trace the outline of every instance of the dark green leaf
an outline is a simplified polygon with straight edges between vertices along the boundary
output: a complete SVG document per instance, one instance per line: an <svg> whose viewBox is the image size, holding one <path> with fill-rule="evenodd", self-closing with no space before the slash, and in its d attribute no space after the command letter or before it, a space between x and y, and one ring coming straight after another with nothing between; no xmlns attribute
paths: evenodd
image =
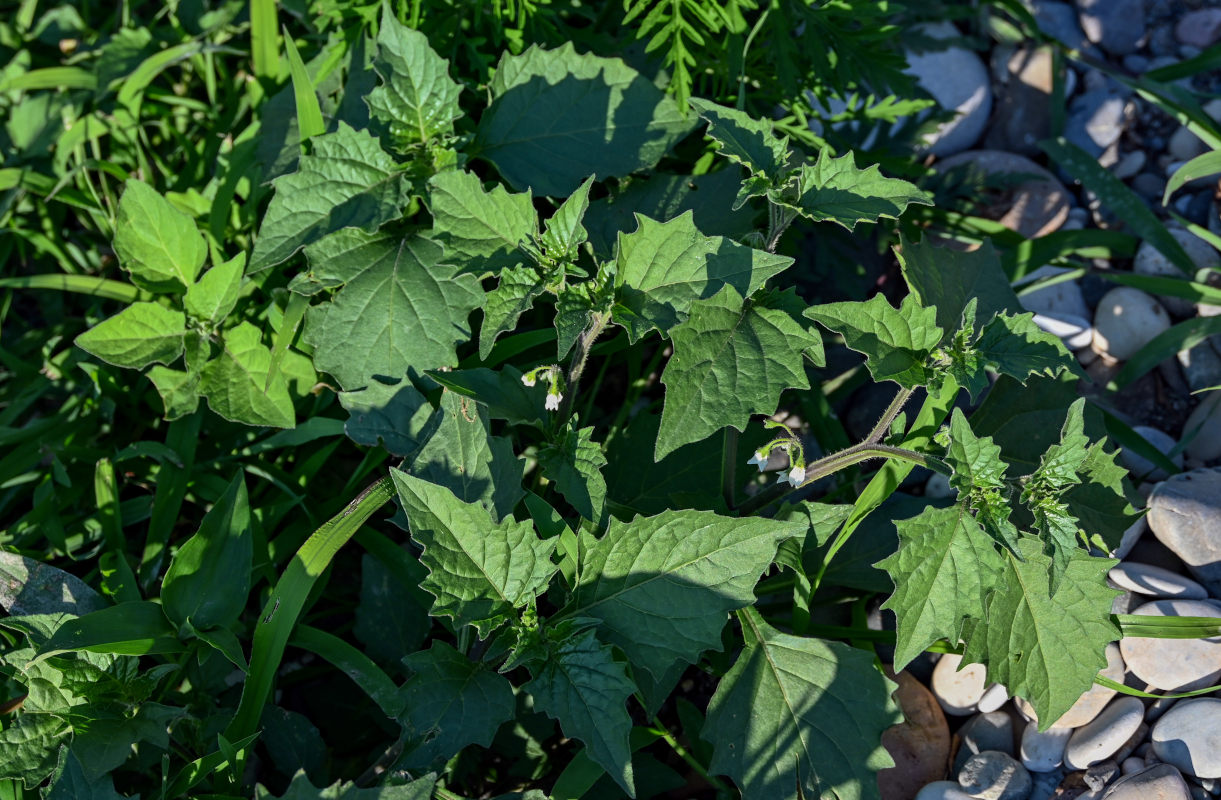
<svg viewBox="0 0 1221 800"><path fill-rule="evenodd" d="M943 332L936 324L937 309L922 306L913 295L906 296L897 310L879 293L865 302L837 302L812 307L805 312L805 316L844 336L846 347L866 355L866 365L875 381L893 380L908 389L928 384L934 373L928 364L931 353L941 341Z"/></svg>
<svg viewBox="0 0 1221 800"><path fill-rule="evenodd" d="M426 35L401 24L388 6L383 6L373 66L381 79L381 84L368 95L367 102L373 117L389 124L391 134L399 146L429 142L436 136L452 133L452 123L463 115L458 103L461 86L449 77L449 62L439 57L430 47Z"/></svg>
<svg viewBox="0 0 1221 800"><path fill-rule="evenodd" d="M527 263L529 259L520 246L531 243L537 234L538 222L530 191L514 194L497 184L489 191L485 191L479 178L471 172L452 170L437 174L429 181L431 209L434 219L433 235L445 248L444 262L474 273L494 272Z"/></svg>
<svg viewBox="0 0 1221 800"><path fill-rule="evenodd" d="M65 621L39 650L38 659L45 659L62 652L81 650L98 653L132 655L182 652L184 648L177 638L175 631L159 604L151 601L134 601L107 608Z"/></svg>
<svg viewBox="0 0 1221 800"><path fill-rule="evenodd" d="M851 151L836 160L824 148L815 164L805 164L801 166L796 183L797 200L791 202L777 191L770 193L773 200L794 209L804 216L815 221L832 221L852 231L859 222L875 222L880 218L897 219L911 203L931 205L930 196L907 181L882 176L876 163L863 170L856 168Z"/></svg>
<svg viewBox="0 0 1221 800"><path fill-rule="evenodd" d="M376 381L357 391L339 393L340 404L349 412L349 418L344 424L344 431L348 437L357 443L374 447L380 445L394 455L405 457L415 452L425 439L426 426L434 410L424 397L407 379L398 384L390 385Z"/></svg>
<svg viewBox="0 0 1221 800"><path fill-rule="evenodd" d="M521 315L530 310L536 297L543 293L546 281L533 266L507 267L500 272L498 286L487 294L484 309L484 321L480 330L479 349L480 359L486 361L499 335L515 330Z"/></svg>
<svg viewBox="0 0 1221 800"><path fill-rule="evenodd" d="M607 462L600 444L592 440L593 427L577 428L573 419L555 441L540 448L538 459L544 476L555 483L557 489L582 516L600 526L603 522L606 485L600 470Z"/></svg>
<svg viewBox="0 0 1221 800"><path fill-rule="evenodd" d="M1022 309L990 240L985 240L981 247L969 253L933 245L930 236L917 243L902 237L900 246L895 251L907 283L923 307L936 307L936 323L948 336L958 329L968 301L976 299L976 318L985 325L998 313L1020 314Z"/></svg>

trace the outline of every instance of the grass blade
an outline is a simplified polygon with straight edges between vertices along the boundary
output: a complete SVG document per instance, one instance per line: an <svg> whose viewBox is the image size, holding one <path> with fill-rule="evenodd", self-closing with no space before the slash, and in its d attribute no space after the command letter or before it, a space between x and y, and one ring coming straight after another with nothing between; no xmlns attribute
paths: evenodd
<svg viewBox="0 0 1221 800"><path fill-rule="evenodd" d="M147 534L139 571L140 582L146 593L152 591L164 561L167 546L193 474L194 459L203 413L199 411L169 424L166 436L166 445L183 461L179 469L163 469L159 472Z"/></svg>
<svg viewBox="0 0 1221 800"><path fill-rule="evenodd" d="M1221 172L1221 151L1213 151L1196 157L1185 163L1173 174L1168 182L1162 198L1163 205L1167 205L1170 197L1175 191L1186 183L1193 180Z"/></svg>
<svg viewBox="0 0 1221 800"><path fill-rule="evenodd" d="M1173 296L1201 303L1221 306L1221 289L1197 282L1178 278L1142 275L1111 270L1091 270L1092 273L1114 283L1139 289L1152 294Z"/></svg>
<svg viewBox="0 0 1221 800"><path fill-rule="evenodd" d="M1214 335L1221 334L1221 316L1217 317L1197 317L1177 324L1156 336L1136 353L1123 367L1107 387L1113 390L1122 389L1180 351L1196 346Z"/></svg>
<svg viewBox="0 0 1221 800"><path fill-rule="evenodd" d="M285 28L284 32L285 46L290 69L296 107L300 139L302 143L313 136L325 133L325 125L316 93L293 39Z"/></svg>
<svg viewBox="0 0 1221 800"><path fill-rule="evenodd" d="M255 77L261 82L272 84L278 81L280 71L277 35L278 28L276 0L251 0L250 8L251 30L251 52L252 64Z"/></svg>
<svg viewBox="0 0 1221 800"><path fill-rule="evenodd" d="M119 603L139 602L141 598L135 577L127 560L115 471L112 462L104 457L96 463L94 480L95 498L108 551L112 558L116 573L111 580L117 581L113 595Z"/></svg>
<svg viewBox="0 0 1221 800"><path fill-rule="evenodd" d="M1166 617L1122 614L1112 616L1113 621L1119 626L1124 637L1175 639L1184 639L1207 638L1221 636L1221 619L1210 617Z"/></svg>
<svg viewBox="0 0 1221 800"><path fill-rule="evenodd" d="M1094 679L1095 683L1127 695L1144 698L1159 699L1179 699L1200 696L1221 689L1221 685L1216 685L1188 692L1180 693L1155 694L1142 691L1114 681L1099 674Z"/></svg>
<svg viewBox="0 0 1221 800"><path fill-rule="evenodd" d="M131 303L143 299L147 299L147 295L135 286L121 282L88 275L45 274L7 278L0 278L0 288L9 289L40 289L66 291Z"/></svg>
<svg viewBox="0 0 1221 800"><path fill-rule="evenodd" d="M96 89L96 77L94 72L77 67L64 67L60 66L33 70L10 78L0 82L0 92L19 90L76 89Z"/></svg>
<svg viewBox="0 0 1221 800"><path fill-rule="evenodd" d="M327 661L353 680L378 706L388 718L395 718L402 709L402 702L395 684L369 657L344 640L327 632L305 625L298 625L289 643L315 654Z"/></svg>

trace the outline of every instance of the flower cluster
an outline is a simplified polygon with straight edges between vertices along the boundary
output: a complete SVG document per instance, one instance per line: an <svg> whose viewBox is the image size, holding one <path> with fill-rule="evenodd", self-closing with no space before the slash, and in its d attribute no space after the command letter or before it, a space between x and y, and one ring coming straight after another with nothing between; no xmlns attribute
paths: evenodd
<svg viewBox="0 0 1221 800"><path fill-rule="evenodd" d="M804 455L800 441L789 432L773 440L763 447L755 451L747 463L756 466L760 472L764 471L767 462L773 450L782 450L788 454L791 468L778 477L778 483L787 483L796 488L801 486L805 482L806 474Z"/></svg>
<svg viewBox="0 0 1221 800"><path fill-rule="evenodd" d="M564 396L562 392L564 380L558 365L548 365L531 370L522 375L522 383L528 387L534 387L540 379L548 381L548 391L545 400L545 409L553 412L558 411Z"/></svg>

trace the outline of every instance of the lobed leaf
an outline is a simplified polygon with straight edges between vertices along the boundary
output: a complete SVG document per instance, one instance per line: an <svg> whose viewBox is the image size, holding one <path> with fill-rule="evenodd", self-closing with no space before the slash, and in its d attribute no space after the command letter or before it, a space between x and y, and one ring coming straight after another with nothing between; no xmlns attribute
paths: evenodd
<svg viewBox="0 0 1221 800"><path fill-rule="evenodd" d="M905 180L883 177L876 163L861 171L855 165L851 151L836 160L824 148L815 164L802 164L796 179L796 200L778 197L779 191L769 193L773 201L791 207L803 216L816 221L832 221L852 231L858 222L875 222L880 218L897 219L911 203L932 205L929 195Z"/></svg>
<svg viewBox="0 0 1221 800"><path fill-rule="evenodd" d="M440 172L429 180L430 208L433 215L433 237L445 247L445 262L474 273L497 272L529 262L521 244L531 242L537 233L538 222L530 191L514 194L498 184L486 192L479 178L472 173L460 170Z"/></svg>
<svg viewBox="0 0 1221 800"><path fill-rule="evenodd" d="M897 310L880 293L864 302L842 302L823 304L809 308L803 315L844 336L846 347L865 355L867 368L875 381L892 380L909 389L928 384L936 374L928 364L931 355L942 339L943 331L936 323L937 309L923 306L913 294L906 296Z"/></svg>
<svg viewBox="0 0 1221 800"><path fill-rule="evenodd" d="M592 440L593 427L577 428L574 419L554 442L543 446L539 453L539 464L545 477L556 484L556 488L582 517L599 525L603 523L605 502L607 489L601 470L608 462L600 444Z"/></svg>
<svg viewBox="0 0 1221 800"><path fill-rule="evenodd" d="M436 54L429 45L427 36L400 23L388 6L384 6L377 39L377 51L372 65L382 82L366 98L372 117L388 124L393 138L399 146L431 142L435 137L452 133L454 121L463 116L458 100L462 87L449 76L449 62Z"/></svg>
<svg viewBox="0 0 1221 800"><path fill-rule="evenodd" d="M170 309L156 302L134 302L118 313L79 335L74 341L79 347L113 365L133 369L141 369L153 363L171 364L183 353L186 330L186 318L182 312Z"/></svg>

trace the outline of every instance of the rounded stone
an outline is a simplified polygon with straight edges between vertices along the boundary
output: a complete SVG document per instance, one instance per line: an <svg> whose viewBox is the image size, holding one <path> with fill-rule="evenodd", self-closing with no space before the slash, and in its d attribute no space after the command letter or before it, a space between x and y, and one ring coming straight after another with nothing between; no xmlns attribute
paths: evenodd
<svg viewBox="0 0 1221 800"><path fill-rule="evenodd" d="M1063 763L1071 769L1085 769L1106 760L1120 750L1138 729L1143 721L1144 705L1138 697L1124 696L1113 701L1091 722L1074 731L1066 746Z"/></svg>
<svg viewBox="0 0 1221 800"><path fill-rule="evenodd" d="M1221 8L1206 8L1184 14L1178 21L1175 27L1175 36L1180 43L1202 49L1208 48L1221 37Z"/></svg>
<svg viewBox="0 0 1221 800"><path fill-rule="evenodd" d="M959 785L970 795L981 800L1025 800L1031 792L1032 782L1029 772L1016 760L1008 754L997 751L984 751L969 758L958 775Z"/></svg>
<svg viewBox="0 0 1221 800"><path fill-rule="evenodd" d="M986 667L978 664L969 664L958 670L963 658L958 654L946 654L937 662L931 681L931 689L946 713L957 716L966 716L973 713L977 704L986 690Z"/></svg>
<svg viewBox="0 0 1221 800"><path fill-rule="evenodd" d="M1067 220L1070 207L1070 194L1061 182L1050 172L1029 159L1016 154L997 150L970 150L945 159L938 164L938 169L943 172L967 165L967 169L976 170L985 175L1031 175L1036 177L1018 184L1007 192L1007 211L996 221L1028 238L1036 238L1055 231Z"/></svg>
<svg viewBox="0 0 1221 800"><path fill-rule="evenodd" d="M1145 35L1145 10L1143 0L1076 0L1081 26L1088 38L1111 54L1122 56L1136 51L1141 38Z"/></svg>
<svg viewBox="0 0 1221 800"><path fill-rule="evenodd" d="M1111 785L1102 796L1102 800L1190 800L1190 791L1180 772L1173 766L1161 763L1130 772L1126 768L1124 776ZM1125 765L1129 762L1139 759L1126 759Z"/></svg>
<svg viewBox="0 0 1221 800"><path fill-rule="evenodd" d="M1141 291L1128 287L1118 287L1107 292L1100 300L1094 316L1094 347L1120 360L1127 360L1171 325L1168 313L1153 297Z"/></svg>
<svg viewBox="0 0 1221 800"><path fill-rule="evenodd" d="M1191 436L1184 451L1187 456L1202 462L1221 458L1221 392L1213 392L1206 395L1202 402L1189 415L1184 425L1184 437ZM1221 564L1214 564L1215 569L1218 573L1217 581L1221 582Z"/></svg>
<svg viewBox="0 0 1221 800"><path fill-rule="evenodd" d="M1055 724L1045 731L1039 731L1037 723L1031 721L1024 729L1020 745L1020 754L1021 762L1029 771L1039 773L1052 772L1061 766L1066 746L1073 733L1073 729Z"/></svg>
<svg viewBox="0 0 1221 800"><path fill-rule="evenodd" d="M1074 729L1086 725L1099 715L1115 695L1117 691L1093 682L1089 689L1081 695L1071 708L1052 725ZM1102 676L1119 683L1123 682L1126 667L1117 644L1109 643L1104 650L1107 666L1100 672Z"/></svg>
<svg viewBox="0 0 1221 800"><path fill-rule="evenodd" d="M974 800L971 795L965 792L957 782L943 780L930 783L924 786L915 796L915 800Z"/></svg>
<svg viewBox="0 0 1221 800"><path fill-rule="evenodd" d="M992 105L991 83L987 68L973 51L953 44L943 49L918 53L910 51L906 53L908 71L942 108L957 113L956 118L941 124L935 132L926 137L927 152L937 156L947 156L969 148L980 138L988 122ZM918 26L920 34L935 39L949 41L961 40L963 34L950 22L936 22Z"/></svg>
<svg viewBox="0 0 1221 800"><path fill-rule="evenodd" d="M1167 148L1170 155L1179 160L1186 161L1196 157L1206 151L1208 146L1186 127L1180 127L1169 138Z"/></svg>
<svg viewBox="0 0 1221 800"><path fill-rule="evenodd" d="M1085 302L1080 284L1074 280L1066 280L1020 295L1019 301L1025 310L1048 316L1089 319L1090 312ZM1067 268L1046 265L1029 273L1023 280L1023 284L1039 279L1053 277L1068 271Z"/></svg>
<svg viewBox="0 0 1221 800"><path fill-rule="evenodd" d="M899 685L892 695L903 714L903 721L882 732L881 743L894 761L894 766L879 771L877 778L879 791L883 800L912 797L926 784L944 777L950 751L951 739L945 717L936 699L926 686L905 670L889 676Z"/></svg>
<svg viewBox="0 0 1221 800"><path fill-rule="evenodd" d="M1033 320L1040 329L1061 339L1069 350L1076 350L1088 346L1092 340L1093 332L1088 319L1066 315L1051 315L1035 314Z"/></svg>
<svg viewBox="0 0 1221 800"><path fill-rule="evenodd" d="M1160 480L1167 477L1166 471L1142 456L1123 447L1120 456L1123 463L1135 477L1143 477L1148 480ZM1139 425L1132 428L1137 433L1163 455L1168 455L1177 443L1174 438L1162 431L1148 426ZM1183 459L1181 454L1177 454L1170 460L1177 466L1181 468Z"/></svg>
<svg viewBox="0 0 1221 800"><path fill-rule="evenodd" d="M1175 639L1132 637L1124 637L1119 644L1124 662L1133 674L1154 688L1169 691L1190 691L1214 684L1221 675L1221 637L1202 639ZM1135 609L1132 614L1144 616L1193 616L1221 618L1221 608L1201 600L1169 599L1150 602Z"/></svg>
<svg viewBox="0 0 1221 800"><path fill-rule="evenodd" d="M1109 571L1108 576L1112 582L1121 588L1144 595L1166 598L1203 600L1208 597L1207 590L1200 584L1176 572L1152 565L1130 562L1126 562L1116 566Z"/></svg>
<svg viewBox="0 0 1221 800"><path fill-rule="evenodd" d="M1111 554L1112 557L1122 559L1128 555L1140 540L1142 536L1148 529L1148 525L1146 516L1142 515L1131 525L1126 529L1121 538L1120 544Z"/></svg>
<svg viewBox="0 0 1221 800"><path fill-rule="evenodd" d="M1014 755L1014 731L1012 718L1006 712L995 711L979 713L969 719L957 732L960 740L960 745L954 763L955 772L959 771L971 756L987 751L1003 752L1010 755Z"/></svg>
<svg viewBox="0 0 1221 800"><path fill-rule="evenodd" d="M991 712L995 712L1003 706L1009 699L1009 695L1004 686L998 683L993 683L987 688L977 704L977 710L984 713Z"/></svg>
<svg viewBox="0 0 1221 800"><path fill-rule="evenodd" d="M1190 277L1146 240L1139 247L1133 262L1133 270L1140 274L1161 277L1185 278ZM1221 267L1221 255L1206 242L1185 229L1173 227L1168 229L1173 238L1180 244L1196 269ZM1191 301L1183 298L1165 296L1159 298L1169 310L1181 316L1192 316L1194 307Z"/></svg>
<svg viewBox="0 0 1221 800"><path fill-rule="evenodd" d="M1153 753L1164 762L1198 778L1221 778L1221 700L1214 698L1195 698L1181 701L1158 721L1153 728L1151 736Z"/></svg>
<svg viewBox="0 0 1221 800"><path fill-rule="evenodd" d="M1150 529L1159 542L1185 563L1192 575L1216 596L1221 597L1221 538L1216 534L1221 528L1221 468L1193 470L1173 476L1157 485L1149 498L1147 519ZM1216 437L1212 445L1221 448L1221 409L1221 392L1212 395L1214 405L1210 418ZM1185 432L1193 429L1194 412L1185 425ZM1206 425L1196 437L1197 442L1210 432Z"/></svg>

